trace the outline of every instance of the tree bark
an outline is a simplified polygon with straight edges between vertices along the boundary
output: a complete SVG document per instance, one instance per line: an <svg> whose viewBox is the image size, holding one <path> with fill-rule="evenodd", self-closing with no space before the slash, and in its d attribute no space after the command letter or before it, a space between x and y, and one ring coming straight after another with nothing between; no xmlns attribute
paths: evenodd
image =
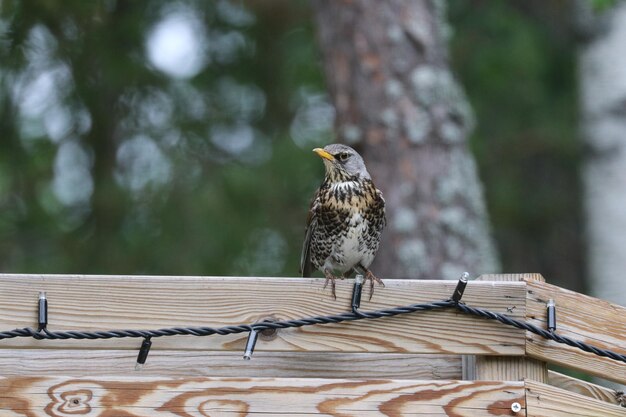
<svg viewBox="0 0 626 417"><path fill-rule="evenodd" d="M382 190L386 200L388 224L373 270L383 278L456 278L463 270L476 274L498 270L497 258L490 235L482 190L475 163L467 145L467 138L473 126L473 115L463 92L451 73L447 52L447 33L449 29L445 19L445 2L436 0L313 0L327 83L336 111L336 129L340 140L357 148L362 155L377 186Z"/></svg>
<svg viewBox="0 0 626 417"><path fill-rule="evenodd" d="M583 177L587 223L589 268L591 292L596 296L622 305L626 305L626 287L624 279L626 268L626 58L626 2L617 2L615 6L597 18L595 27L599 28L581 50L579 58L581 99L582 129L585 143L588 149Z"/></svg>

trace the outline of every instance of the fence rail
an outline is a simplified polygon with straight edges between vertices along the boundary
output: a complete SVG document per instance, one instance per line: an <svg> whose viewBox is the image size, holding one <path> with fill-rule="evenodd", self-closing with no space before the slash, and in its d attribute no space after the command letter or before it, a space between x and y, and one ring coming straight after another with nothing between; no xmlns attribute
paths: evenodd
<svg viewBox="0 0 626 417"><path fill-rule="evenodd" d="M49 328L55 330L155 329L169 327L207 326L216 327L254 323L268 319L285 320L350 311L352 284L349 280L337 282L337 301L323 287L320 279L273 278L88 276L87 276L0 275L0 331L32 326L37 322L35 306L39 291L45 291L49 302ZM273 340L259 343L257 350L276 351L432 353L502 355L523 355L525 350L524 331L510 328L489 320L477 320L454 311L448 310L385 319L280 330ZM456 282L446 281L386 280L386 288L378 288L371 302L363 297L362 310L374 310L449 298L455 288ZM511 317L525 319L525 285L521 283L500 283L470 282L463 299L469 304L502 313L513 307ZM160 339L154 343L154 349L243 351L247 334L199 338L173 337ZM0 347L39 347L77 349L88 347L123 349L137 349L137 340L99 340L79 342L75 340L39 341L29 338L0 341Z"/></svg>
<svg viewBox="0 0 626 417"><path fill-rule="evenodd" d="M573 416L600 417L623 417L625 408L533 381L514 381L510 382L442 380L425 381L376 379L264 378L182 378L111 377L89 378L48 377L42 378L0 377L0 410L11 412L10 416L68 416L75 415L141 417L151 417L155 415L202 416L243 416L260 414L272 416L293 416L296 409L298 416L328 415L333 416L412 416L425 415L433 417L466 416L533 416L568 417Z"/></svg>
<svg viewBox="0 0 626 417"><path fill-rule="evenodd" d="M180 336L155 338L147 366L141 373L132 371L141 339L81 340L36 340L30 337L0 340L0 415L31 416L66 416L84 413L92 416L217 415L243 416L255 414L312 416L321 414L337 416L492 415L561 416L583 414L587 416L626 416L624 397L612 390L547 371L546 363L553 363L626 384L626 363L600 357L497 322L468 315L451 308L378 319L284 329L260 337L252 362L241 359L248 334L198 337ZM0 274L0 332L37 325L37 296L44 290L49 301L49 329L53 331L88 331L200 326L217 327L338 314L350 311L351 280L337 282L337 300L333 300L319 279L279 278L22 275ZM546 328L546 301L554 299L557 307L557 333L620 354L626 354L626 308L546 284L540 275L488 275L469 283L461 300L469 306L484 309ZM368 311L449 299L457 283L449 281L384 280L387 287L377 289L371 302L364 296L360 309Z"/></svg>
<svg viewBox="0 0 626 417"><path fill-rule="evenodd" d="M554 286L543 282L527 281L526 320L545 329L546 323L546 301L553 298L557 306L558 333L603 349L607 349L622 354L626 354L626 308L621 306ZM528 332L527 337L526 352L528 356L544 361L568 367L626 384L626 367L623 363L584 352L578 349L546 340Z"/></svg>

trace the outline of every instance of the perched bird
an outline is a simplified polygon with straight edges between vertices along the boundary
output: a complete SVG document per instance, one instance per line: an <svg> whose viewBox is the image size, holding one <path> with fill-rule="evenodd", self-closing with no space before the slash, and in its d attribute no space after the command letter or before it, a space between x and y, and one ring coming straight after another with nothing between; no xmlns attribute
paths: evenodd
<svg viewBox="0 0 626 417"><path fill-rule="evenodd" d="M364 274L366 280L370 280L370 300L373 292L374 281L384 286L383 282L368 269L374 258L379 246L381 234L386 222L385 215L385 202L381 193L373 183L362 158L354 149L342 144L331 144L322 149L318 148L312 150L323 159L325 167L325 179L315 195L310 207L304 243L302 251L300 269L303 277L309 277L314 267L323 272L326 278L324 288L331 282L333 295L336 300L335 287L336 272L342 279L353 271Z"/></svg>

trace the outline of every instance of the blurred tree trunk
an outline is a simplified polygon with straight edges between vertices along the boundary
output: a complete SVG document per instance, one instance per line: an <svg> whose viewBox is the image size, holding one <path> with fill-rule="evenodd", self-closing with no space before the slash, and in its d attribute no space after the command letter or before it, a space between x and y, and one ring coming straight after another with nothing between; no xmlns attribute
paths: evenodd
<svg viewBox="0 0 626 417"><path fill-rule="evenodd" d="M583 139L587 148L583 179L586 218L589 274L589 286L594 296L626 306L626 287L623 275L626 270L626 142L625 138L626 126L626 2L618 2L599 16L594 13L589 2L578 1L577 13L578 28L583 40L579 56L579 76ZM626 386L605 381L600 382L617 390L624 390Z"/></svg>
<svg viewBox="0 0 626 417"><path fill-rule="evenodd" d="M581 48L579 57L582 123L582 129L585 143L588 147L586 164L583 174L587 221L590 285L593 295L626 306L626 287L623 276L626 270L626 59L626 2L617 2L613 7L596 17L584 10L580 19L588 27L596 27ZM592 18L594 25L588 24Z"/></svg>
<svg viewBox="0 0 626 417"><path fill-rule="evenodd" d="M127 109L121 109L121 95L135 85L132 80L115 72L114 68L123 67L128 71L131 67L126 61L136 46L140 33L130 32L121 24L133 20L142 10L136 3L118 2L105 13L98 7L86 8L83 13L90 18L82 22L83 38L96 48L63 49L62 57L69 65L76 91L89 113L92 126L84 136L83 144L92 151L93 164L92 175L94 185L88 221L66 238L67 250L79 254L74 261L75 272L103 273L113 265L123 269L128 255L119 241L128 200L125 191L115 182L116 154L121 130L118 123ZM47 27L57 39L64 39L62 21L58 16L63 8L53 8L41 16ZM28 11L31 6L25 6L28 14L38 15L37 11ZM114 57L102 51L117 51Z"/></svg>
<svg viewBox="0 0 626 417"><path fill-rule="evenodd" d="M335 0L313 0L327 82L336 111L336 127L340 141L354 146L361 152L378 187L383 191L387 204L388 225L373 270L382 278L456 278L464 269L473 273L494 272L499 268L490 234L482 191L474 160L466 143L473 123L471 110L462 90L451 74L447 52L447 24L445 18L445 2L436 0L339 1Z"/></svg>

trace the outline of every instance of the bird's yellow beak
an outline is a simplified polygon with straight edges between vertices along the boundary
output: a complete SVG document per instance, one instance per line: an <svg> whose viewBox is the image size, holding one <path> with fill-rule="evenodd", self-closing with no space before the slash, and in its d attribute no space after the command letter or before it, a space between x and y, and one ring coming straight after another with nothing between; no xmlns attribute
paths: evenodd
<svg viewBox="0 0 626 417"><path fill-rule="evenodd" d="M334 161L335 160L334 156L329 153L323 149L321 148L315 148L314 150L313 148L313 152L317 153L320 157L326 159L330 161Z"/></svg>

